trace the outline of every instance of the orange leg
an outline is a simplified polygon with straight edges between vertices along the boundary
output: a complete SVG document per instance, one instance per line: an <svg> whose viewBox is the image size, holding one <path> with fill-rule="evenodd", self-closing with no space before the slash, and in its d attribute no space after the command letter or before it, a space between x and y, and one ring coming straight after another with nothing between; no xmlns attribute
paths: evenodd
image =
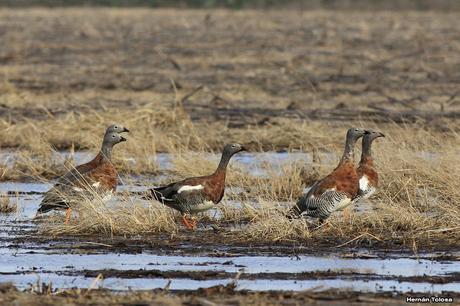
<svg viewBox="0 0 460 306"><path fill-rule="evenodd" d="M185 214L182 217L182 221L185 226L190 230L194 230L196 226L196 223L198 223L194 220L189 220Z"/></svg>
<svg viewBox="0 0 460 306"><path fill-rule="evenodd" d="M69 207L66 211L65 224L68 224L70 220L71 214L72 209Z"/></svg>
<svg viewBox="0 0 460 306"><path fill-rule="evenodd" d="M197 221L195 219L191 218L191 220L190 220L192 224L193 229L196 229L197 223Z"/></svg>

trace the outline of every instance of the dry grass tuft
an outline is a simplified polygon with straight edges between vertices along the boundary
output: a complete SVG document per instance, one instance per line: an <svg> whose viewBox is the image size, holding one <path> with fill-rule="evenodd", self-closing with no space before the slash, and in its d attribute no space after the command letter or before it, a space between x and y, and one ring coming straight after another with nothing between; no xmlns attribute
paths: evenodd
<svg viewBox="0 0 460 306"><path fill-rule="evenodd" d="M44 223L41 229L43 233L47 233L53 236L66 235L84 236L88 235L99 234L111 236L120 235L118 236L148 235L158 233L166 233L174 235L178 232L178 228L174 213L170 209L165 207L159 203L147 203L125 197L126 198L118 198L114 201L105 202L97 193L91 193L91 195L80 201L71 205L74 209L72 214L75 219L75 210L79 217L75 220L71 220L68 225L63 223L63 218L59 216L52 218L53 222L48 222Z"/></svg>
<svg viewBox="0 0 460 306"><path fill-rule="evenodd" d="M245 207L244 212L246 212L246 218L248 218L249 223L245 229L236 235L240 239L244 241L263 241L270 242L302 240L307 240L312 237L310 229L305 221L300 219L294 220L290 220L285 216L286 206L281 204L277 204L272 202L267 202L260 200L255 207Z"/></svg>
<svg viewBox="0 0 460 306"><path fill-rule="evenodd" d="M275 202L282 201L294 201L301 195L305 185L310 185L318 175L316 171L300 162L287 162L278 166L274 166L270 164L266 164L263 168L266 172L266 175L262 176L248 176L242 185L247 187L248 191L247 196L254 198L258 197L267 201L271 201Z"/></svg>
<svg viewBox="0 0 460 306"><path fill-rule="evenodd" d="M1 194L0 205L0 213L8 214L9 213L17 212L18 210L18 201L14 202L11 201L10 197L6 194L2 195Z"/></svg>

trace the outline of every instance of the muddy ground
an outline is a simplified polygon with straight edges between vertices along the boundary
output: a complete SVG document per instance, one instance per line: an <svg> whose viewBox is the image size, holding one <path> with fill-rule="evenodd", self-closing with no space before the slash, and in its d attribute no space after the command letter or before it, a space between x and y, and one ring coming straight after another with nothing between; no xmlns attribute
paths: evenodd
<svg viewBox="0 0 460 306"><path fill-rule="evenodd" d="M382 294L373 294L331 291L319 293L311 292L286 293L274 292L265 293L247 292L234 292L231 286L202 289L195 292L160 290L119 294L102 290L69 290L39 295L19 292L14 287L4 286L0 288L0 303L17 303L23 305L52 305L56 304L79 305L109 304L114 305L199 305L203 306L224 305L344 305L369 305L399 305L405 303L406 295ZM444 296L452 297L457 305L460 296L453 294ZM423 294L412 293L407 296L419 297Z"/></svg>

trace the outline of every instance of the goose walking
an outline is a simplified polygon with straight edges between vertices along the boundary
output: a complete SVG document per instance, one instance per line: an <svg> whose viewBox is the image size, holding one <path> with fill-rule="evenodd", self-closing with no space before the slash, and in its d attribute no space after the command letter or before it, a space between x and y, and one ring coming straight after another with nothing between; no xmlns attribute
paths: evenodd
<svg viewBox="0 0 460 306"><path fill-rule="evenodd" d="M347 131L345 147L343 155L337 167L326 177L316 182L308 192L300 198L294 207L290 210L290 216L306 215L314 218L318 218L321 223L330 216L332 212L343 209L351 203L358 193L358 177L354 162L354 148L356 141L368 132L357 128L352 128Z"/></svg>
<svg viewBox="0 0 460 306"><path fill-rule="evenodd" d="M363 138L362 143L362 150L361 159L358 166L357 171L358 176L359 180L359 190L358 195L354 198L353 202L355 203L362 199L367 199L374 194L378 186L378 174L374 166L374 161L372 155L371 147L374 140L380 137L385 137L385 135L379 132L373 131L369 131Z"/></svg>
<svg viewBox="0 0 460 306"><path fill-rule="evenodd" d="M42 201L38 209L37 214L47 213L52 210L61 209L66 209L66 215L65 222L69 223L71 211L71 206L69 202L91 196L91 191L96 192L101 192L109 195L115 190L118 183L118 174L111 161L111 157L113 146L127 140L119 134L130 130L120 125L111 125L106 130L100 152L89 162L78 166L59 178L54 186L46 192Z"/></svg>
<svg viewBox="0 0 460 306"><path fill-rule="evenodd" d="M188 229L194 229L196 225L196 221L190 220L186 216L205 211L210 209L220 202L223 197L225 188L225 182L227 166L232 156L241 151L245 150L242 145L235 143L233 144L228 144L224 147L221 159L217 168L213 174L206 176L188 178L178 182L172 183L166 186L154 188L149 190L149 194L144 197L146 199L153 199L163 203L169 207L179 211L182 215L182 221Z"/></svg>

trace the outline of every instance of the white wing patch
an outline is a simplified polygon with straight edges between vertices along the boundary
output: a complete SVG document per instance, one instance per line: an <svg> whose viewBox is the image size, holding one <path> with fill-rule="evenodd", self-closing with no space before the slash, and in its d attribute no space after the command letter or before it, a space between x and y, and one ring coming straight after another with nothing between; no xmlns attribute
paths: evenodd
<svg viewBox="0 0 460 306"><path fill-rule="evenodd" d="M189 185L185 185L178 189L177 193L179 194L180 193L185 191L200 190L204 188L201 184L199 185L193 186Z"/></svg>
<svg viewBox="0 0 460 306"><path fill-rule="evenodd" d="M100 184L100 182L96 182L92 184L92 187L97 188L99 188Z"/></svg>
<svg viewBox="0 0 460 306"><path fill-rule="evenodd" d="M81 192L84 190L82 188L74 187L72 187L73 190L77 192Z"/></svg>
<svg viewBox="0 0 460 306"><path fill-rule="evenodd" d="M360 178L359 183L359 189L363 191L366 191L368 189L369 181L367 177L367 176L364 175Z"/></svg>

